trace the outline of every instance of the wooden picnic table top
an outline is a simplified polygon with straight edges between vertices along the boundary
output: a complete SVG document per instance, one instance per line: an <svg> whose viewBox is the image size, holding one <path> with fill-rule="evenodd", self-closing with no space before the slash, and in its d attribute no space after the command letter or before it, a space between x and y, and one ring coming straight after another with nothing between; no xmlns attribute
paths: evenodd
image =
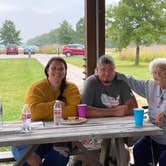
<svg viewBox="0 0 166 166"><path fill-rule="evenodd" d="M21 130L21 122L5 122L4 125L3 129L0 129L0 146L6 146L26 144L40 144L44 143L67 142L72 142L77 141L88 138L99 139L117 138L126 137L138 136L147 135L161 135L163 131L162 130L162 129L156 126L149 122L144 121L144 125L141 127L137 127L135 126L133 116L127 116L125 117L118 117L98 118L88 119L87 122L81 124L69 125L54 126L53 123L47 122L45 122L45 126L41 125L39 125L35 127L33 127L31 132L29 133L23 133Z"/></svg>

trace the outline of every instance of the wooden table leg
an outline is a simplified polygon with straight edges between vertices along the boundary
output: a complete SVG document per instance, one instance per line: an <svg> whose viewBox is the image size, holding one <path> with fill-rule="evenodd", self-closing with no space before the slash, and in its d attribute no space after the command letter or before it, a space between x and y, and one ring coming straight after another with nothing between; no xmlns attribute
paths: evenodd
<svg viewBox="0 0 166 166"><path fill-rule="evenodd" d="M75 145L82 151L85 156L86 156L88 165L93 166L102 166L102 165L96 157L97 156L95 156L85 148L82 144L83 143L78 142L74 142Z"/></svg>
<svg viewBox="0 0 166 166"><path fill-rule="evenodd" d="M103 165L107 162L108 165L111 166L117 166L117 160L119 160L119 156L116 144L115 138L111 138L113 139L104 139L101 146L100 162Z"/></svg>
<svg viewBox="0 0 166 166"><path fill-rule="evenodd" d="M13 166L22 166L25 162L26 160L32 153L34 151L38 148L39 145L29 145L29 147L21 158L15 162Z"/></svg>
<svg viewBox="0 0 166 166"><path fill-rule="evenodd" d="M106 158L108 154L110 141L109 139L104 139L101 144L101 148L100 157L100 162L103 166L104 165Z"/></svg>
<svg viewBox="0 0 166 166"><path fill-rule="evenodd" d="M122 138L115 138L116 152L116 154L117 166L128 166L128 164L126 152L124 143L124 139Z"/></svg>

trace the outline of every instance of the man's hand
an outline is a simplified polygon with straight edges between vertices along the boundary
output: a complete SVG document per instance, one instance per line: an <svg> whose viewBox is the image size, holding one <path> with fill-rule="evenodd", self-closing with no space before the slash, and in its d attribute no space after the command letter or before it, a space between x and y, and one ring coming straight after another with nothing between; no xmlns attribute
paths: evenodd
<svg viewBox="0 0 166 166"><path fill-rule="evenodd" d="M119 106L118 106L116 111L114 113L115 116L125 116L126 115L126 111L128 108L128 106L126 105L121 105Z"/></svg>

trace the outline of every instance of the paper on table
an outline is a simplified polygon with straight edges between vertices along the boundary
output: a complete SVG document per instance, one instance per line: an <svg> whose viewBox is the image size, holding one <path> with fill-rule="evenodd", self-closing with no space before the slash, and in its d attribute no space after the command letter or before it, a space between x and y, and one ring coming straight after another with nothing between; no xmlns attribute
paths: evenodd
<svg viewBox="0 0 166 166"><path fill-rule="evenodd" d="M35 129L39 128L43 128L44 126L42 121L38 121L34 122L31 122L31 124L32 130L34 128Z"/></svg>

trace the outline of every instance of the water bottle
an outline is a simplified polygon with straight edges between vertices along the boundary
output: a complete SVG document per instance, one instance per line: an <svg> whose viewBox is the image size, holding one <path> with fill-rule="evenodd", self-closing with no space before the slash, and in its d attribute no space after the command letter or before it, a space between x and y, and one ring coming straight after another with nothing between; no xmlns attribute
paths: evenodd
<svg viewBox="0 0 166 166"><path fill-rule="evenodd" d="M22 119L22 131L25 132L30 132L31 130L31 114L30 109L28 105L29 104L24 104L22 111L21 117Z"/></svg>
<svg viewBox="0 0 166 166"><path fill-rule="evenodd" d="M0 95L0 129L4 128L3 127L3 112L2 101L2 97Z"/></svg>
<svg viewBox="0 0 166 166"><path fill-rule="evenodd" d="M62 108L61 101L57 100L56 101L53 107L53 116L54 124L58 126L59 125L61 124L62 114Z"/></svg>

